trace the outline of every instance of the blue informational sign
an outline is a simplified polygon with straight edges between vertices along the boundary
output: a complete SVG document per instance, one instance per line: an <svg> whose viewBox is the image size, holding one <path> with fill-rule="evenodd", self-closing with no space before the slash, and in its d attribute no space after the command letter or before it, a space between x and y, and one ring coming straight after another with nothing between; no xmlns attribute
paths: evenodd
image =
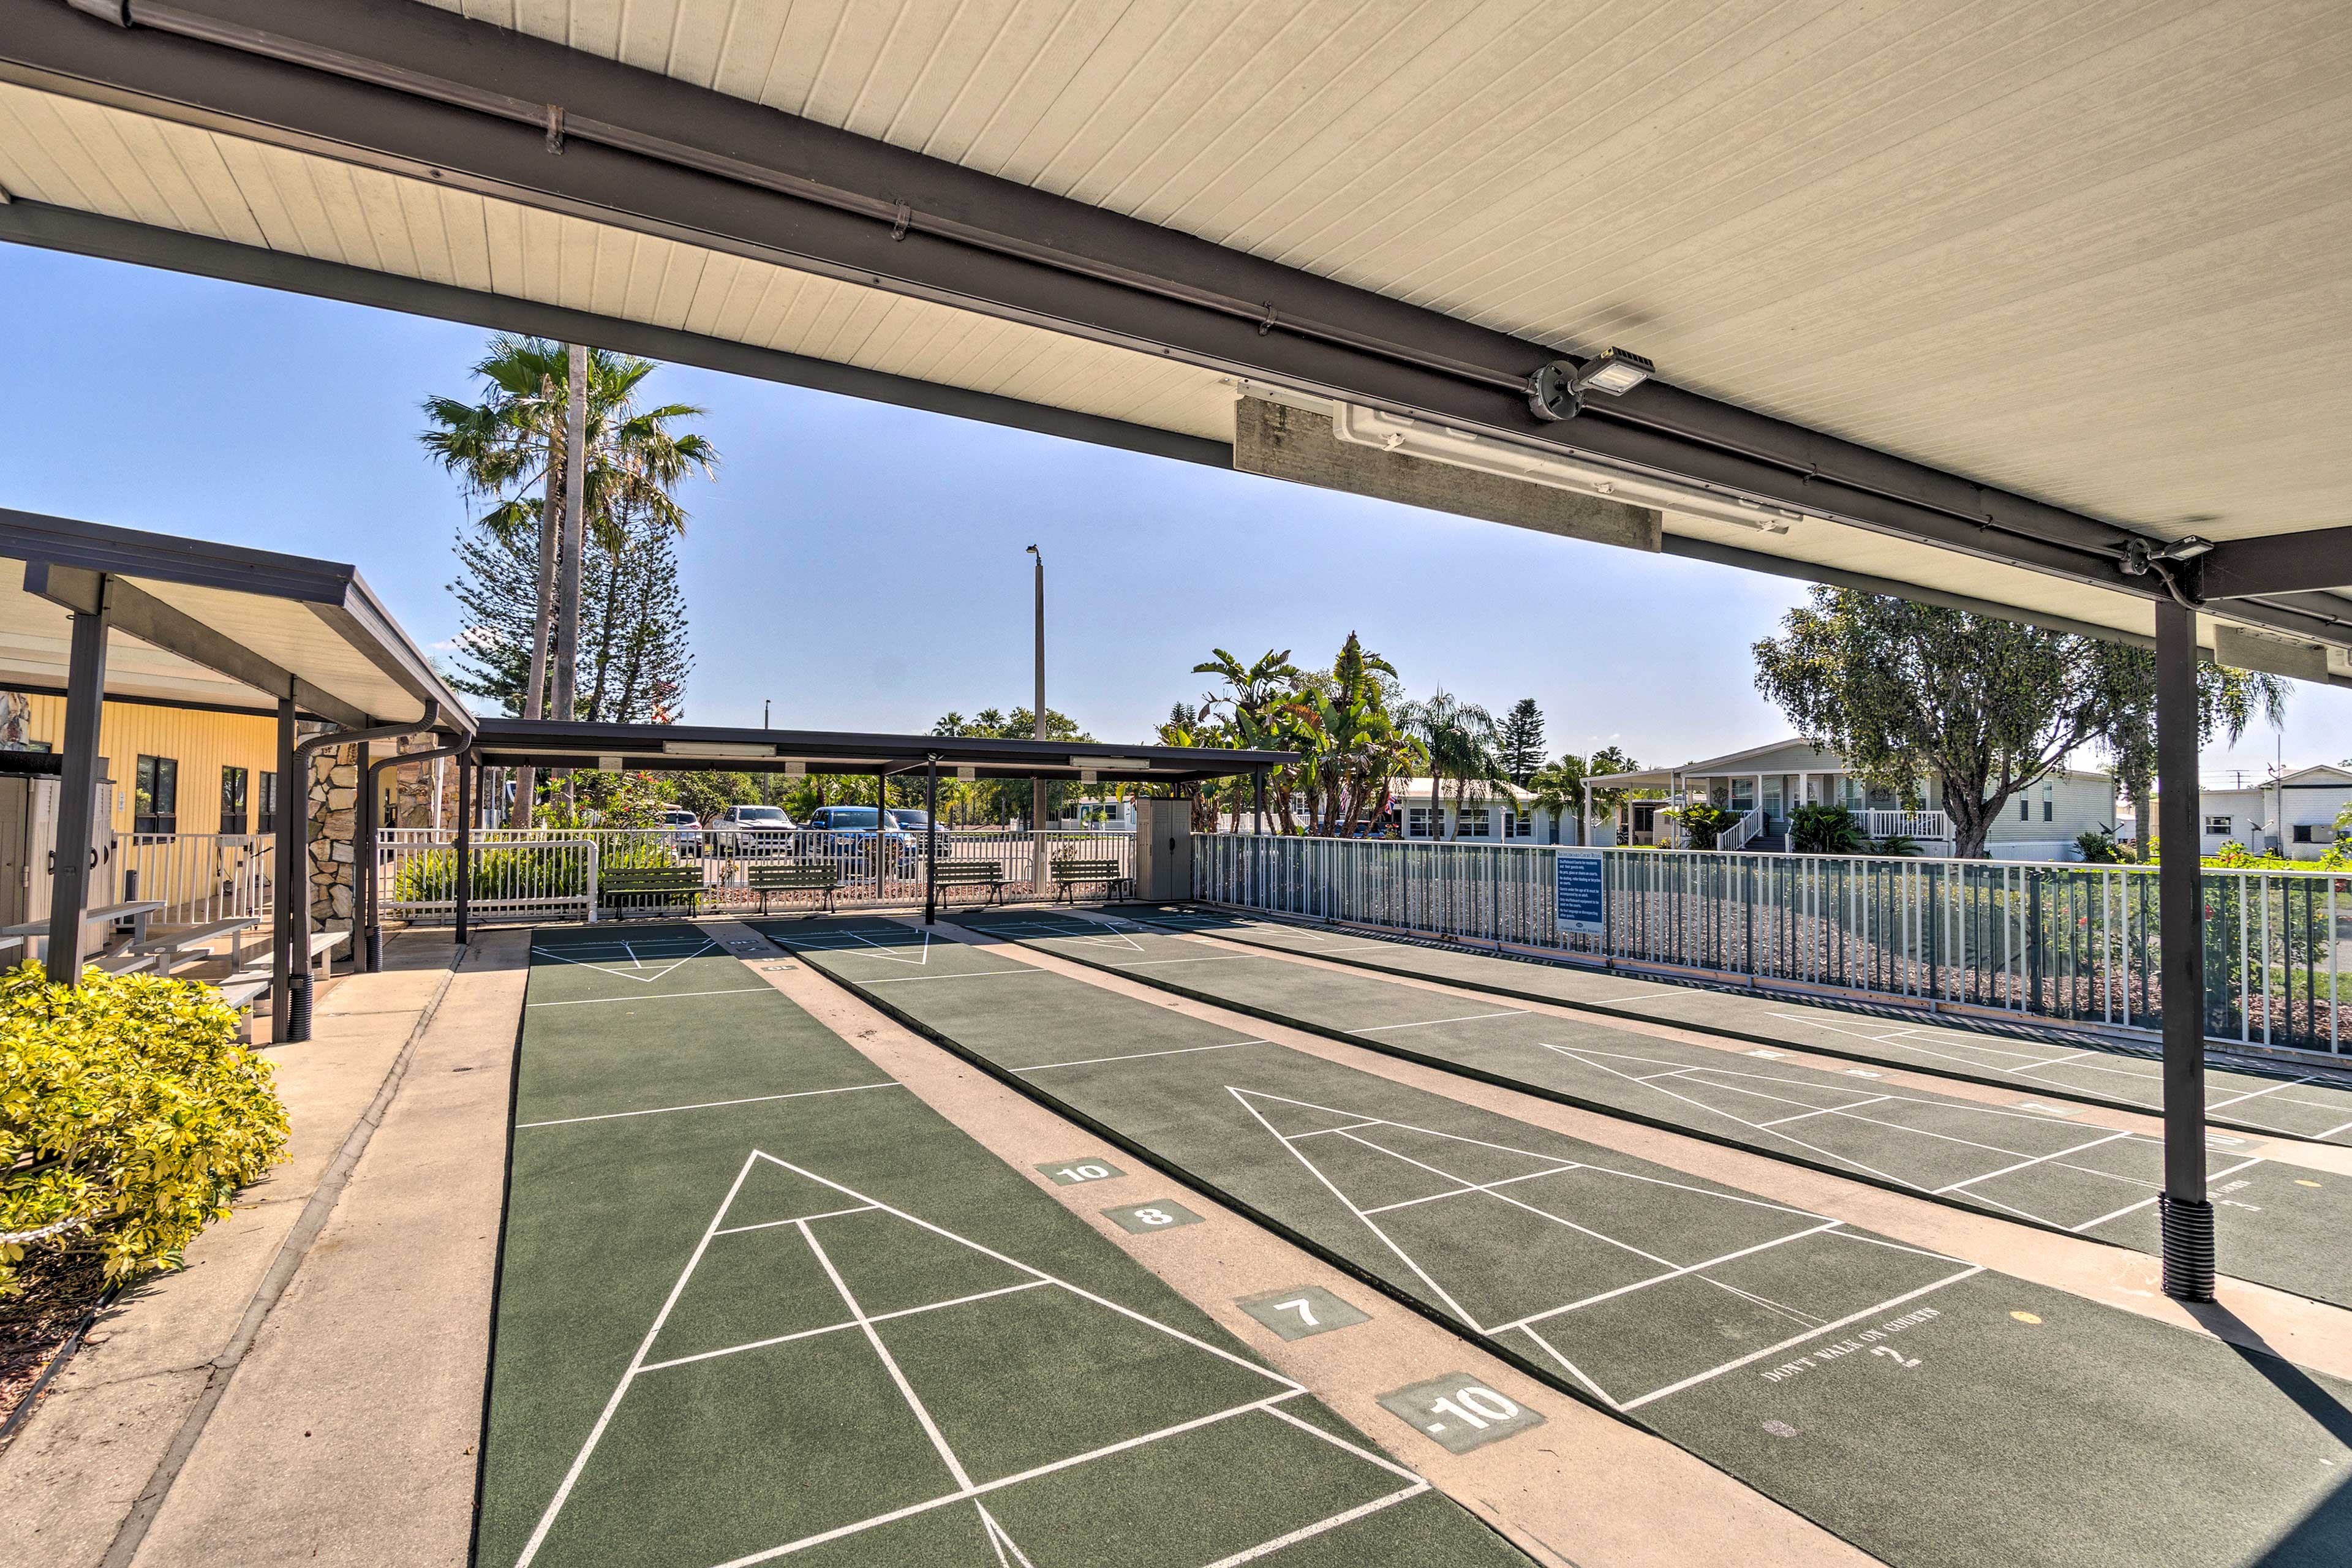
<svg viewBox="0 0 2352 1568"><path fill-rule="evenodd" d="M1557 922L1560 932L1599 935L1605 931L1605 908L1602 851L1597 848L1562 848L1557 851L1556 881Z"/></svg>

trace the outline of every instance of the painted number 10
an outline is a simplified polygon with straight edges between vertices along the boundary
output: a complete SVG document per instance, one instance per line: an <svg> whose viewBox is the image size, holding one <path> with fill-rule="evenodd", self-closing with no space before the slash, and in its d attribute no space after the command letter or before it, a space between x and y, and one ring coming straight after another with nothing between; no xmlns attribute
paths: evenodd
<svg viewBox="0 0 2352 1568"><path fill-rule="evenodd" d="M1475 1430L1484 1430L1489 1424L1507 1421L1519 1413L1519 1407L1510 1400L1490 1389L1475 1384L1464 1386L1450 1396L1438 1398L1431 1403L1433 1411L1449 1414L1462 1420ZM1444 1430L1443 1424L1433 1424L1430 1428L1433 1432Z"/></svg>
<svg viewBox="0 0 2352 1568"><path fill-rule="evenodd" d="M1053 1173L1068 1184L1108 1179L1112 1173L1108 1168L1099 1163L1087 1163L1059 1168Z"/></svg>

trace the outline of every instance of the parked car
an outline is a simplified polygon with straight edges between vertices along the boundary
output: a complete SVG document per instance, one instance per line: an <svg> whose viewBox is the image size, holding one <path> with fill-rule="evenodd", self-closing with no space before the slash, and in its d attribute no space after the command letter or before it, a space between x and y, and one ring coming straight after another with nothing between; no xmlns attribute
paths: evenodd
<svg viewBox="0 0 2352 1568"><path fill-rule="evenodd" d="M663 811L657 831L663 839L678 854L698 856L703 853L706 843L700 820L690 811L681 807L669 807Z"/></svg>
<svg viewBox="0 0 2352 1568"><path fill-rule="evenodd" d="M822 806L814 811L799 834L797 854L803 858L824 859L837 867L845 876L872 875L877 812L876 807L856 805ZM904 879L919 875L921 862L921 839L904 830L894 811L892 828L885 837L888 877Z"/></svg>
<svg viewBox="0 0 2352 1568"><path fill-rule="evenodd" d="M796 826L781 806L748 805L729 806L711 825L711 842L718 854L736 858L788 853L795 849Z"/></svg>

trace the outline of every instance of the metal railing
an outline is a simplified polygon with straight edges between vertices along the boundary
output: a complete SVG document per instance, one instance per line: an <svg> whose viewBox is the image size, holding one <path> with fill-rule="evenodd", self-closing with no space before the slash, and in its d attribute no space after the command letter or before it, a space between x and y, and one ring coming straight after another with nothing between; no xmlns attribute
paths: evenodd
<svg viewBox="0 0 2352 1568"><path fill-rule="evenodd" d="M822 867L835 874L834 908L919 908L924 900L924 834L909 831L784 829L731 832L664 827L649 829L478 829L475 834L470 914L476 919L598 919L613 906L601 893L599 877L622 868L689 866L700 871L698 909L709 912L815 907L826 900L823 890L762 891L751 886L752 868L764 866ZM1051 832L943 829L937 835L940 863L994 864L998 885L941 889L941 903L1052 898L1055 865L1069 860L1112 861L1128 879L1134 871L1133 833L1097 830ZM414 828L382 830L377 851L386 920L445 923L454 919L456 867L453 834ZM646 912L643 898L631 898L629 913Z"/></svg>
<svg viewBox="0 0 2352 1568"><path fill-rule="evenodd" d="M1988 1009L2076 1025L2145 1031L2162 1026L2157 882L2154 867L1635 849L1603 849L1604 932L1561 933L1555 920L1555 851L1515 847L1195 835L1194 895L1203 901L1467 941L1549 950L1600 961ZM2352 1019L2339 1012L2339 973L2352 969L2352 878L2320 872L2238 870L2205 868L2205 1033L2215 1039L2305 1051L2352 1055Z"/></svg>
<svg viewBox="0 0 2352 1568"><path fill-rule="evenodd" d="M270 911L275 835L173 834L121 836L116 850L124 896L160 901L164 907L149 917L155 925L200 924L238 917L265 915Z"/></svg>
<svg viewBox="0 0 2352 1568"><path fill-rule="evenodd" d="M1948 816L1941 810L1885 810L1869 809L1855 814L1865 831L1875 838L1896 835L1925 842L1949 841L1952 837Z"/></svg>
<svg viewBox="0 0 2352 1568"><path fill-rule="evenodd" d="M1760 808L1749 808L1737 822L1719 836L1717 845L1717 851L1728 852L1739 850L1762 834L1763 816Z"/></svg>

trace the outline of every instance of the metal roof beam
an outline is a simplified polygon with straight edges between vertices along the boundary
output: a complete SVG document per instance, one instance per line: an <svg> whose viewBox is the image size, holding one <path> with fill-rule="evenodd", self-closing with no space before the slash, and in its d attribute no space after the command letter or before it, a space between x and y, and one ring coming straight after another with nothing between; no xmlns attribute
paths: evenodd
<svg viewBox="0 0 2352 1568"><path fill-rule="evenodd" d="M2156 588L2116 571L2126 530L1653 381L1568 421L1539 421L1528 408L1522 383L1558 351L1119 215L586 54L426 7L332 0L213 0L166 6L130 0L128 30L76 12L59 0L0 0L0 53L15 79L372 166L1095 338L1101 341L1705 482L1903 537L2151 597Z"/></svg>
<svg viewBox="0 0 2352 1568"><path fill-rule="evenodd" d="M345 727L362 727L374 722L370 715L295 676L261 655L158 599L126 578L85 568L35 560L25 563L25 591L80 615L94 615L102 605L110 610L112 627L158 648L184 658L277 699L291 698L301 710Z"/></svg>
<svg viewBox="0 0 2352 1568"><path fill-rule="evenodd" d="M60 0L0 0L0 78L358 164L1213 368L1717 487L1886 534L2153 600L2163 588L2116 569L2130 530L1654 381L1565 421L1539 421L1528 407L1524 381L1559 351L1052 194L437 9L356 0L124 0L128 28L81 14ZM2287 606L2231 602L2222 614L2352 647L2352 630Z"/></svg>
<svg viewBox="0 0 2352 1568"><path fill-rule="evenodd" d="M2352 527L2337 527L2221 541L2200 561L2202 588L2208 598L2234 598L2254 595L2283 595L2352 585ZM2339 605L2337 614L2352 614L2352 604Z"/></svg>

